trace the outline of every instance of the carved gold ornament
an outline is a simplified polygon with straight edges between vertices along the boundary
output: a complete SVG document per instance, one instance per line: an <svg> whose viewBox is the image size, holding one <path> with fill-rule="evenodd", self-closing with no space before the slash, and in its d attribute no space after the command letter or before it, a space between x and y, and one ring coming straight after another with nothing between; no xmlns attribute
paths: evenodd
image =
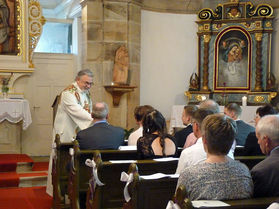
<svg viewBox="0 0 279 209"><path fill-rule="evenodd" d="M210 35L204 35L204 42L207 43L210 41L211 37Z"/></svg>
<svg viewBox="0 0 279 209"><path fill-rule="evenodd" d="M272 23L269 21L265 23L265 26L268 27L272 27Z"/></svg>
<svg viewBox="0 0 279 209"><path fill-rule="evenodd" d="M189 97L187 98L189 99L193 98L192 97L191 93L187 91L185 92L185 96Z"/></svg>
<svg viewBox="0 0 279 209"><path fill-rule="evenodd" d="M261 41L263 36L263 34L261 33L256 33L255 35L256 41Z"/></svg>
<svg viewBox="0 0 279 209"><path fill-rule="evenodd" d="M264 97L262 96L256 96L255 95L254 100L256 103L260 103L264 101Z"/></svg>
<svg viewBox="0 0 279 209"><path fill-rule="evenodd" d="M32 64L32 59L34 50L36 47L42 32L43 25L45 24L45 19L42 15L42 12L40 4L38 0L30 0L29 3L28 7L29 23L28 32L29 30L29 52L28 50L29 56L29 67L33 68L34 66L33 62Z"/></svg>
<svg viewBox="0 0 279 209"><path fill-rule="evenodd" d="M277 92L271 92L268 97L268 101L270 102L273 98L277 96Z"/></svg>
<svg viewBox="0 0 279 209"><path fill-rule="evenodd" d="M196 94L195 99L200 102L206 100L206 96L202 95L197 95Z"/></svg>

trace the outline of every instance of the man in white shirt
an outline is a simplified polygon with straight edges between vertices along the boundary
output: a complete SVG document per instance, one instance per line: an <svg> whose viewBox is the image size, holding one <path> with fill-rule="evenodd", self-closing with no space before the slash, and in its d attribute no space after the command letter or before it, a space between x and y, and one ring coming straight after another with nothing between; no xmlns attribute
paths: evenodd
<svg viewBox="0 0 279 209"><path fill-rule="evenodd" d="M75 138L78 131L89 127L93 120L91 116L92 106L92 102L91 97L89 91L93 83L93 74L88 68L83 70L79 71L74 82L69 86L62 91L59 102L57 112L55 118L53 132L53 141L56 134L59 134L61 142L71 142L73 138ZM52 150L50 157L48 175L47 189L47 193L52 196L53 190L51 181L52 161L54 155L54 151Z"/></svg>
<svg viewBox="0 0 279 209"><path fill-rule="evenodd" d="M146 113L153 111L155 109L152 106L148 105L145 105L141 106L137 106L134 111L134 115L136 122L139 127L137 130L130 134L129 138L128 139L128 145L131 146L136 146L138 138L139 138L143 135L143 131L142 122L144 117Z"/></svg>
<svg viewBox="0 0 279 209"><path fill-rule="evenodd" d="M206 153L203 146L202 139L201 126L202 122L208 115L216 113L213 110L209 109L202 108L197 110L194 114L192 119L193 131L194 135L198 138L197 143L183 150L180 156L176 173L180 174L184 168L185 168L191 165L194 165L202 161L206 160ZM228 154L228 156L234 159L233 155L233 151L232 148ZM235 145L231 146L234 147L234 146Z"/></svg>

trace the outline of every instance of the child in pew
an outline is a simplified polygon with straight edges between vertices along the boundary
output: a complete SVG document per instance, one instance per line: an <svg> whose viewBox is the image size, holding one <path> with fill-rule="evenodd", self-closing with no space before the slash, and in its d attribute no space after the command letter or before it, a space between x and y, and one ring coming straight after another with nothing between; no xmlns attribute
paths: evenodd
<svg viewBox="0 0 279 209"><path fill-rule="evenodd" d="M137 144L138 159L147 159L165 157L170 157L177 156L177 146L174 137L168 134L167 133L165 118L163 116L158 110L153 110L145 115L143 121L143 136L138 139Z"/></svg>
<svg viewBox="0 0 279 209"><path fill-rule="evenodd" d="M236 123L230 118L222 114L213 114L206 117L202 123L202 140L204 148L207 154L207 158L206 160L191 166L186 167L181 173L177 185L183 185L186 187L187 197L193 200L200 200L198 199L209 200L214 199L219 200L242 199L251 197L253 193L253 184L249 169L245 165L226 156L232 146L236 133Z"/></svg>

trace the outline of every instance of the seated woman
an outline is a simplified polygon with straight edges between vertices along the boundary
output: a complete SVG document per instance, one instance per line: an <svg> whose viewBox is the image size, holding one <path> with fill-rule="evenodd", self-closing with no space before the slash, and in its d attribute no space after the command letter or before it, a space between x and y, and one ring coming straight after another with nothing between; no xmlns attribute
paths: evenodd
<svg viewBox="0 0 279 209"><path fill-rule="evenodd" d="M197 200L201 199L206 200L222 200L239 199L250 198L253 193L253 182L249 170L247 166L226 156L232 145L237 132L236 123L231 118L222 114L214 114L206 117L202 123L202 138L204 149L207 154L207 159L197 164L185 168L180 175L177 185L183 185L186 187L187 197L191 200Z"/></svg>
<svg viewBox="0 0 279 209"><path fill-rule="evenodd" d="M243 154L246 155L250 156L257 155L264 155L261 151L260 147L258 143L258 140L256 136L255 132L250 132L252 133L248 134L244 147ZM261 117L265 116L266 115L277 114L276 110L269 104L268 104L261 107L257 108L256 113L256 115L254 119L255 120L255 124L256 126Z"/></svg>
<svg viewBox="0 0 279 209"><path fill-rule="evenodd" d="M145 115L143 121L143 136L138 139L137 144L137 150L139 158L140 159L165 157L176 156L177 152L177 148L174 137L171 137L173 136L167 134L166 124L165 119L161 113L157 110L153 110Z"/></svg>

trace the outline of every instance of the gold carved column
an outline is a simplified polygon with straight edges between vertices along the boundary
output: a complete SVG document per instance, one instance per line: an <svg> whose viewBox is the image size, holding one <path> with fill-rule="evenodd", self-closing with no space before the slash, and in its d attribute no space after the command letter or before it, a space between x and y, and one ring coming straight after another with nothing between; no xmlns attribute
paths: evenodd
<svg viewBox="0 0 279 209"><path fill-rule="evenodd" d="M258 91L262 91L262 35L263 37L262 33L257 33L255 34L256 42L256 76L255 89L253 90Z"/></svg>
<svg viewBox="0 0 279 209"><path fill-rule="evenodd" d="M207 34L202 36L205 38L204 39L204 52L203 69L203 81L201 90L204 91L208 91L209 89L208 85L208 81L209 71L208 73L209 65L208 67L209 61L209 42L211 38L211 36Z"/></svg>

